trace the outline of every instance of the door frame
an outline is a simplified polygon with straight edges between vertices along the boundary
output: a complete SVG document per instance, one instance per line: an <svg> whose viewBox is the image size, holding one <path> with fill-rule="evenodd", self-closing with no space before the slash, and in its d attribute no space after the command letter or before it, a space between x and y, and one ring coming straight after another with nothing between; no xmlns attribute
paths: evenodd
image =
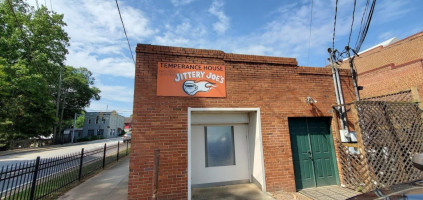
<svg viewBox="0 0 423 200"><path fill-rule="evenodd" d="M333 118L332 117L324 116L322 117L288 117L287 120L288 124L289 122L289 118L327 118L329 123L329 129L330 141L329 139L330 146L332 149L332 151L331 156L334 162L333 161L336 184L339 185L341 184L340 181L338 165L338 160L336 156L336 151L335 147L334 142L332 127ZM291 156L292 154L292 143L291 145ZM294 170L295 170L293 161L292 164ZM313 164L313 171L314 169L314 162ZM296 190L297 191L298 191L297 187ZM290 131L289 134L291 134ZM289 123L288 126L289 128ZM295 177L294 180L295 182ZM311 143L310 144L311 146Z"/></svg>
<svg viewBox="0 0 423 200"><path fill-rule="evenodd" d="M188 182L187 186L188 194L188 200L191 200L192 193L191 184L191 179L192 175L191 168L191 155L192 151L191 142L191 134L192 136L191 127L191 120L192 112L223 112L227 113L234 112L255 112L257 116L256 118L257 118L255 122L249 122L252 123L256 123L256 129L259 130L255 133L257 134L259 139L257 142L259 142L259 150L261 155L262 181L262 188L261 188L263 192L266 192L266 183L264 163L263 145L262 140L261 123L260 108L194 108L188 107L188 121L187 119L188 127L187 141L188 151ZM247 132L247 136L248 138L248 134ZM247 146L249 146L248 143Z"/></svg>

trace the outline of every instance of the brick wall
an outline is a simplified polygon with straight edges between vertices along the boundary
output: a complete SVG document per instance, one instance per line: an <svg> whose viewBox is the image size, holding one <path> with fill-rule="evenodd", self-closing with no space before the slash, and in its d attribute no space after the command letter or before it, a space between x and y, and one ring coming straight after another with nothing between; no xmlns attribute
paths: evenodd
<svg viewBox="0 0 423 200"><path fill-rule="evenodd" d="M332 116L331 105L335 104L334 92L330 69L324 68L298 67L296 59L290 58L228 54L221 51L193 49L139 44L136 50L137 55L134 102L133 127L129 182L129 194L128 199L149 199L152 195L153 161L154 149L161 149L160 161L158 199L187 199L187 107L199 108L208 107L227 107L260 108L267 191L275 191L279 190L291 192L295 191L294 175L288 126L288 117ZM227 98L219 98L156 97L157 75L157 62L197 63L202 64L217 64L226 66L226 81ZM346 103L354 99L352 85L347 75L348 70L341 71ZM306 103L306 96L310 96L319 101L313 106Z"/></svg>
<svg viewBox="0 0 423 200"><path fill-rule="evenodd" d="M413 87L419 88L419 93L423 95L423 32L421 32L384 47L381 46L366 52L355 58L355 63L358 74L358 84L365 87L361 93L361 97L365 98L393 93ZM348 62L345 62L339 67L344 68L349 68Z"/></svg>

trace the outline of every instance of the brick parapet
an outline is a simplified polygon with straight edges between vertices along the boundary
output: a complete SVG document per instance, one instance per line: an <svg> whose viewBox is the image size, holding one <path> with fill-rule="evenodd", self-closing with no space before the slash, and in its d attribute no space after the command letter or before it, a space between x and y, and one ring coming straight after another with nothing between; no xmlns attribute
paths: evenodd
<svg viewBox="0 0 423 200"><path fill-rule="evenodd" d="M211 58L221 59L225 61L242 62L260 63L275 64L288 65L297 66L297 60L294 58L287 58L267 56L249 55L240 54L228 53L218 50L214 50L198 49L190 48L174 47L154 45L138 44L136 50L137 53L147 53L167 55L184 56L196 57Z"/></svg>

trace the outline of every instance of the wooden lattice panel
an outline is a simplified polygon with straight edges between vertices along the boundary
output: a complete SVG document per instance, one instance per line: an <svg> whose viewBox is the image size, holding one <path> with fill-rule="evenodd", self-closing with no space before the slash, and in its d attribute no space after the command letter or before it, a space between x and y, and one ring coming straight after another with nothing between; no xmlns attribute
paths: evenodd
<svg viewBox="0 0 423 200"><path fill-rule="evenodd" d="M360 133L358 134L359 140L363 143L358 145L361 151L359 155L349 151L350 150L347 144L339 143L340 159L343 175L344 183L349 187L356 190L367 191L392 185L411 181L423 178L423 173L412 166L412 156L417 153L423 153L423 134L422 112L415 103L376 101L361 101L355 103L358 122L352 122L359 125ZM348 115L355 114L349 111Z"/></svg>
<svg viewBox="0 0 423 200"><path fill-rule="evenodd" d="M372 97L366 98L362 100L369 101L379 101L398 102L412 102L413 100L413 96L411 90L405 90L407 91L402 91L390 94L383 95Z"/></svg>

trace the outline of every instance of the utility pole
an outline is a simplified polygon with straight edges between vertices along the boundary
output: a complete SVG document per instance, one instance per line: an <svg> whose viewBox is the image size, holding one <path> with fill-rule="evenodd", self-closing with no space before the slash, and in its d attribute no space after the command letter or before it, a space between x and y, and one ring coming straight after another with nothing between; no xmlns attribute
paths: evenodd
<svg viewBox="0 0 423 200"><path fill-rule="evenodd" d="M357 80L357 73L354 68L354 60L355 56L351 57L350 53L350 49L351 50L349 46L346 46L345 48L348 56L350 67L352 79L355 92L356 96L356 100L359 101L360 99L358 87Z"/></svg>

